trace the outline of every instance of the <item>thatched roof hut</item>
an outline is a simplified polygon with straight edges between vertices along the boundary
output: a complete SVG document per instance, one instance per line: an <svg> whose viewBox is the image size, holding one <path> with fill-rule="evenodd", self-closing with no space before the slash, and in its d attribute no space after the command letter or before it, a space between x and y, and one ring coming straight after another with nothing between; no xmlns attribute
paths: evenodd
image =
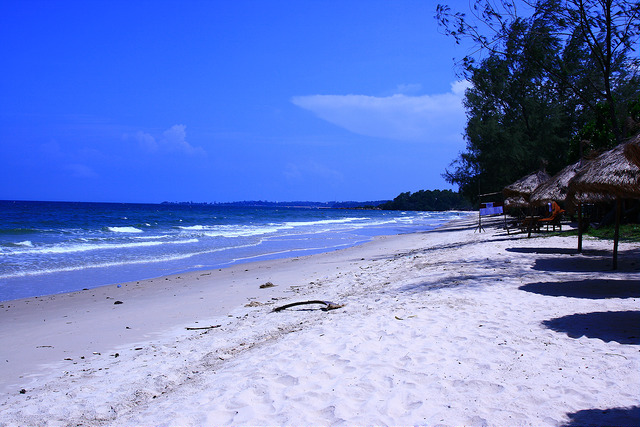
<svg viewBox="0 0 640 427"><path fill-rule="evenodd" d="M640 198L640 166L630 161L625 154L627 147L633 142L627 142L603 153L583 166L570 181L569 186L568 196L580 202L587 201L599 201L598 198L609 197L616 199L616 217L613 256L613 268L617 270L617 254L619 235L620 216L622 208L621 199L626 198ZM580 252L582 238L581 227L579 225L579 238L578 249Z"/></svg>
<svg viewBox="0 0 640 427"><path fill-rule="evenodd" d="M616 200L616 196L614 194L593 192L583 191L585 192L578 192L568 189L567 193L567 197L566 201L570 211L579 204L590 203L606 203L611 202Z"/></svg>
<svg viewBox="0 0 640 427"><path fill-rule="evenodd" d="M529 206L529 203L524 197L520 196L512 196L514 197L509 197L504 200L503 206L507 208L520 208Z"/></svg>
<svg viewBox="0 0 640 427"><path fill-rule="evenodd" d="M550 176L544 171L539 171L526 176L504 188L503 190L503 194L506 200L511 199L515 201L519 201L523 200L528 205L530 194L541 184L549 180Z"/></svg>
<svg viewBox="0 0 640 427"><path fill-rule="evenodd" d="M569 197L579 198L582 193L587 200L590 193L595 198L599 199L603 196L612 196L618 198L640 198L640 166L630 162L625 155L625 148L628 144L621 144L613 149L605 152L583 166L569 182Z"/></svg>
<svg viewBox="0 0 640 427"><path fill-rule="evenodd" d="M630 139L625 145L624 150L625 157L632 163L640 167L640 133Z"/></svg>
<svg viewBox="0 0 640 427"><path fill-rule="evenodd" d="M575 176L579 169L583 166L584 162L582 160L566 167L547 181L540 184L531 195L529 200L532 205L542 205L552 201L561 202L566 201L569 181Z"/></svg>

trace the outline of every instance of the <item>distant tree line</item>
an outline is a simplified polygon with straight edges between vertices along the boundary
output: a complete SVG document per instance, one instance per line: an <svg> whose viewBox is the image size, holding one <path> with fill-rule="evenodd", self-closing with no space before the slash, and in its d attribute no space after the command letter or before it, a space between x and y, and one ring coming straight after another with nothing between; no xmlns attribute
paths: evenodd
<svg viewBox="0 0 640 427"><path fill-rule="evenodd" d="M325 202L299 201L281 202L259 201L213 202L162 202L161 205L195 207L276 207L287 208L294 207L317 208L346 209L369 209L392 210L436 211L459 210L468 210L472 208L471 203L461 194L448 190L422 190L414 193L408 192L402 193L393 200L367 201L363 202L351 201L345 201L339 202L335 201Z"/></svg>
<svg viewBox="0 0 640 427"><path fill-rule="evenodd" d="M335 201L324 202L302 201L292 201L276 202L270 201L259 200L255 201L216 202L173 202L165 201L161 203L162 205L203 207L203 206L224 207L294 207L317 208L359 209L373 209L382 204L388 202L388 200L359 202L357 201L343 201L339 202Z"/></svg>
<svg viewBox="0 0 640 427"><path fill-rule="evenodd" d="M475 201L480 193L500 191L503 187L536 170L546 168L551 175L579 159L613 147L640 130L640 63L638 51L640 26L640 2L636 0L471 0L469 13L451 10L447 5L439 5L436 17L445 33L455 38L456 42L470 41L473 46L472 54L460 61L462 75L473 85L466 91L464 104L467 112L465 135L467 147L443 174L447 181L458 186L463 193Z"/></svg>
<svg viewBox="0 0 640 427"><path fill-rule="evenodd" d="M462 194L448 190L421 190L415 193L407 192L402 193L393 200L378 206L379 209L386 210L401 210L424 211L470 210L472 207L471 203Z"/></svg>
<svg viewBox="0 0 640 427"><path fill-rule="evenodd" d="M330 202L332 208L349 209L373 209L377 208L381 205L390 201L388 200L381 200L379 201L374 201L358 202L354 201L334 202Z"/></svg>

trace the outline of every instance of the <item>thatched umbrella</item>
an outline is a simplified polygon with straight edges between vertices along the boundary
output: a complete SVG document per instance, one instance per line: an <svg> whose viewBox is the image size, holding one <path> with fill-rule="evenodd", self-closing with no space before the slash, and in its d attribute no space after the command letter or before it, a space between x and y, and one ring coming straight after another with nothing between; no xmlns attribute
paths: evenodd
<svg viewBox="0 0 640 427"><path fill-rule="evenodd" d="M625 145L624 149L624 153L627 159L632 163L640 167L640 133L630 139Z"/></svg>
<svg viewBox="0 0 640 427"><path fill-rule="evenodd" d="M569 196L577 194L587 194L591 193L615 196L617 198L640 198L640 167L628 160L624 153L627 143L623 143L612 149L601 154L593 160L585 164L576 174L569 184Z"/></svg>
<svg viewBox="0 0 640 427"><path fill-rule="evenodd" d="M544 171L539 171L526 176L511 184L503 189L503 194L506 199L520 200L521 197L528 204L531 193L541 184L549 180L550 176Z"/></svg>
<svg viewBox="0 0 640 427"><path fill-rule="evenodd" d="M603 197L611 197L616 199L616 220L614 238L613 269L617 269L617 252L619 237L620 212L622 208L621 198L640 198L640 166L630 162L625 155L625 149L629 143L623 143L612 149L601 154L593 160L584 165L569 182L568 198L586 200L600 201Z"/></svg>
<svg viewBox="0 0 640 427"><path fill-rule="evenodd" d="M530 207L529 198L532 193L540 184L549 180L550 176L545 171L539 171L528 175L511 184L503 189L503 194L505 198L505 207ZM531 236L533 221L528 221L529 237Z"/></svg>
<svg viewBox="0 0 640 427"><path fill-rule="evenodd" d="M515 196L513 197L509 197L505 199L503 205L507 208L517 208L528 207L529 205L528 201L523 197L521 196Z"/></svg>
<svg viewBox="0 0 640 427"><path fill-rule="evenodd" d="M569 182L583 165L583 161L579 161L566 167L547 181L540 184L531 195L529 199L532 205L542 205L553 201L560 202L565 201L567 197L568 186Z"/></svg>

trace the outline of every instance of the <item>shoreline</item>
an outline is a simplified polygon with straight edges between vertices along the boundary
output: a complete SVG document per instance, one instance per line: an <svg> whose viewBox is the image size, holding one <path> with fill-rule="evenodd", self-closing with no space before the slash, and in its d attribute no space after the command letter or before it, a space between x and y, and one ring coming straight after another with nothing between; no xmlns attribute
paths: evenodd
<svg viewBox="0 0 640 427"><path fill-rule="evenodd" d="M394 235L375 236L369 241L344 248L306 255L234 263L227 267L178 273L128 282L110 284L84 290L4 301L0 301L0 340L9 350L0 352L0 360L6 360L0 366L0 395L19 386L21 378L35 378L45 374L49 366L71 357L82 357L86 360L105 354L114 348L146 341L157 337L169 329L174 329L189 321L197 326L202 318L225 316L251 299L264 296L277 299L284 298L290 291L285 287L301 285L286 283L267 289L260 289L258 285L281 280L288 281L291 274L312 277L319 269L314 265L306 265L311 258L319 263L335 262L351 251L367 253L366 246L398 237L432 232L463 220L457 219L427 231ZM148 321L137 312L143 310L162 311L167 315L160 318L156 317ZM82 330L100 331L100 340L77 332L79 323ZM26 334L16 330L17 322L31 331ZM29 352L15 350L26 347L38 350ZM178 307L189 305L188 314ZM299 272L301 264L307 267ZM28 366L36 368L29 372Z"/></svg>
<svg viewBox="0 0 640 427"><path fill-rule="evenodd" d="M509 236L486 223L487 233L475 233L476 219L474 215L426 232L380 237L364 244L326 253L236 265L223 269L188 273L65 294L0 303L0 338L3 342L0 397L6 410L0 417L0 425L39 424L47 425L198 424L437 424L556 425L580 410L636 407L640 373L639 341L621 342L620 336L637 333L638 292L640 244L621 243L620 272L606 271L611 252L610 242L587 239L583 256L571 253L577 239L560 236L527 239L521 235ZM626 313L612 330L579 337L562 318L603 312ZM346 306L326 313L311 305L271 314L272 308L299 300L329 300ZM549 289L554 282L583 288L579 297L561 289L556 297ZM618 285L605 297L597 296L592 280ZM276 287L259 288L268 281ZM185 330L220 325L212 329Z"/></svg>
<svg viewBox="0 0 640 427"><path fill-rule="evenodd" d="M194 214L184 218L189 224L201 222L206 225L164 226L157 229L138 228L120 224L116 227L106 226L101 229L108 230L89 243L83 243L82 234L72 233L73 239L47 244L33 236L35 244L27 238L13 246L19 247L14 258L11 252L0 278L2 293L0 302L65 293L122 283L156 278L195 271L224 268L243 263L307 255L337 250L366 243L376 235L393 235L409 231L422 231L435 227L453 216L460 216L460 212L453 211L444 213L429 213L425 218L413 212L408 225L398 221L407 215L399 214L391 218L361 218L352 214L333 219L330 214L328 223L338 225L323 226L325 217L292 214L292 218L270 218L272 223L244 223L245 219L240 215L232 225L208 225ZM102 222L116 224L120 217L107 221L98 221L100 226ZM351 227L345 225L355 220L359 223ZM143 221L145 219L134 218L127 222ZM253 211L246 215L258 215ZM80 237L80 243L74 240ZM81 256L87 254L86 260Z"/></svg>

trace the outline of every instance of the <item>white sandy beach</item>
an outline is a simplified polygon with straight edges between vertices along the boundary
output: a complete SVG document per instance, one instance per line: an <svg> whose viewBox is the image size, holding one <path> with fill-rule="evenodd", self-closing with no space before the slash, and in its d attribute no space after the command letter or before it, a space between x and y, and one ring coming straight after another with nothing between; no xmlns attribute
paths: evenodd
<svg viewBox="0 0 640 427"><path fill-rule="evenodd" d="M611 271L612 242L586 239L583 254L576 254L577 238L561 236L528 238L488 226L485 233L475 233L475 216L431 232L384 237L364 245L325 254L240 265L225 269L185 274L61 295L0 303L0 425L96 426L153 425L181 426L210 425L392 425L505 426L638 425L640 418L640 243L620 243L619 270ZM288 303L309 300L329 300L345 307L322 312L319 305L302 305L274 313L271 309ZM268 281L277 286L260 289Z"/></svg>

